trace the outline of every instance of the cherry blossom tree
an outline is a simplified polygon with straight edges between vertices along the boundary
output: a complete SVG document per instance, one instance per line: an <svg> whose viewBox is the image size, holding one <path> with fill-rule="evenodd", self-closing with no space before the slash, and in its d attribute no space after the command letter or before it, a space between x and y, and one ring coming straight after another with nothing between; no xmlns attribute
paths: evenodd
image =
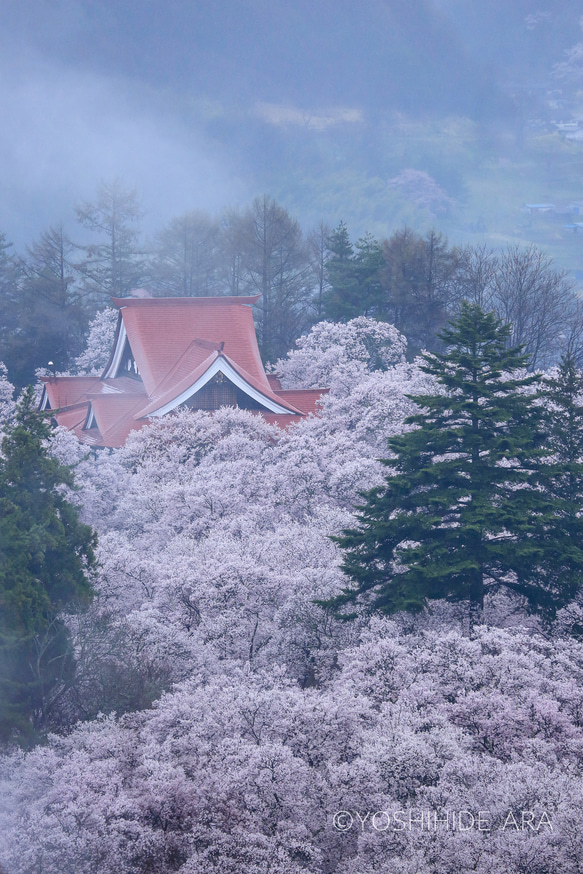
<svg viewBox="0 0 583 874"><path fill-rule="evenodd" d="M9 381L7 377L7 370L4 364L0 361L0 427L11 418L15 410L15 406L13 398L14 392L14 387Z"/></svg>
<svg viewBox="0 0 583 874"><path fill-rule="evenodd" d="M119 311L113 307L106 307L95 316L89 325L89 332L85 351L74 360L78 372L94 375L100 375L107 364L112 350L116 325L118 320Z"/></svg>
<svg viewBox="0 0 583 874"><path fill-rule="evenodd" d="M123 449L91 455L66 431L56 430L50 451L63 463L74 464L79 512L99 533L96 597L86 613L67 619L78 670L47 743L24 754L7 752L0 762L0 865L11 873L134 874L138 871L245 874L381 874L562 872L580 874L583 843L578 815L583 799L579 770L583 744L583 645L572 632L583 615L577 602L564 609L553 632L528 618L520 599L490 595L485 601L484 622L470 638L462 609L431 600L420 616L370 617L361 612L352 623L341 622L314 601L331 599L346 586L339 549L330 536L354 525L359 492L382 483L388 437L406 432L405 418L418 411L409 395L435 395L440 386L414 362L404 362L404 340L391 326L358 319L344 326L321 324L278 367L285 385L329 385L319 413L282 432L246 410L182 411L133 433Z"/></svg>
<svg viewBox="0 0 583 874"><path fill-rule="evenodd" d="M403 362L406 348L406 339L390 324L360 316L344 324L325 321L317 323L309 333L296 341L297 348L288 353L287 358L278 360L272 369L280 375L285 388L303 387L307 388L328 386L335 373L355 364L363 365L360 373L377 370L384 370L393 365Z"/></svg>

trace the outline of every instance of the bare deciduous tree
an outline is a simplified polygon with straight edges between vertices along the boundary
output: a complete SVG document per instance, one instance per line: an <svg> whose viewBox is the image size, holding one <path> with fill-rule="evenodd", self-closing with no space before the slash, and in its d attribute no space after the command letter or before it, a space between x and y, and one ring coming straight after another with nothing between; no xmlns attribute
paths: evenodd
<svg viewBox="0 0 583 874"><path fill-rule="evenodd" d="M458 301L465 300L479 304L485 311L492 311L505 322L513 326L509 345L523 345L530 358L530 369L544 368L554 364L567 348L575 355L583 340L583 313L566 271L556 269L551 258L535 246L522 247L515 245L498 254L484 247L468 247L462 251L456 279Z"/></svg>
<svg viewBox="0 0 583 874"><path fill-rule="evenodd" d="M151 278L154 291L167 296L211 296L218 293L218 267L220 259L219 242L220 230L218 222L202 211L190 211L171 220L168 225L155 236Z"/></svg>
<svg viewBox="0 0 583 874"><path fill-rule="evenodd" d="M84 290L88 298L99 305L108 302L109 296L122 297L142 283L145 273L145 266L139 241L139 222L143 214L136 189L127 189L119 179L101 183L96 200L92 202L82 202L76 207L77 218L80 224L100 237L100 242L84 246L85 260L76 265L83 278Z"/></svg>
<svg viewBox="0 0 583 874"><path fill-rule="evenodd" d="M324 296L328 287L327 272L327 263L330 256L330 251L328 247L328 241L331 231L330 226L321 221L320 224L307 235L307 251L314 288L313 308L317 321L323 317Z"/></svg>
<svg viewBox="0 0 583 874"><path fill-rule="evenodd" d="M301 228L285 209L267 195L255 199L250 207L239 217L232 216L229 225L231 239L234 244L232 263L236 268L237 289L239 293L261 293L258 305L258 337L263 356L269 360L275 360L285 354L307 325L311 291L308 273L308 261Z"/></svg>
<svg viewBox="0 0 583 874"><path fill-rule="evenodd" d="M555 269L551 258L533 245L526 248L515 246L509 247L500 258L493 278L492 289L492 304L499 317L512 325L511 345L523 344L530 357L530 367L534 369L548 366L556 360L564 343L564 338L569 328L576 300L567 272Z"/></svg>

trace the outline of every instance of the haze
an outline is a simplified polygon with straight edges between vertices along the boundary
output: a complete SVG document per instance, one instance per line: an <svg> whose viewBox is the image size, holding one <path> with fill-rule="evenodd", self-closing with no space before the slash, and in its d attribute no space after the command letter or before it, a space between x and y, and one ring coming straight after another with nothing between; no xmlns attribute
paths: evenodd
<svg viewBox="0 0 583 874"><path fill-rule="evenodd" d="M267 191L306 223L346 219L356 230L388 233L396 223L428 224L433 215L417 216L392 207L386 186L408 168L429 174L460 209L445 219L445 230L455 236L479 227L479 208L467 198L472 174L451 151L471 126L470 164L490 148L496 159L515 161L529 123L548 111L547 90L557 86L555 68L578 39L579 4L572 0L556 5L529 0L510 3L488 0L372 0L364 6L353 0L276 2L263 0L203 0L198 3L113 0L4 0L0 14L0 165L2 169L0 228L18 248L58 221L79 234L73 218L74 203L93 196L100 180L118 177L139 190L146 213L145 231L155 230L174 215L195 208L216 212ZM454 145L438 149L426 138L427 126L446 123ZM392 149L402 125L422 125L413 138L423 148ZM525 200L554 196L545 180Z"/></svg>

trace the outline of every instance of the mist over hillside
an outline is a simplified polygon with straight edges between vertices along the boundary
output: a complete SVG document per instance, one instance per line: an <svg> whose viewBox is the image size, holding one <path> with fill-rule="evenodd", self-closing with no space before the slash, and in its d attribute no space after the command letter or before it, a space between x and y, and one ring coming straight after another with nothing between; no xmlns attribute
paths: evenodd
<svg viewBox="0 0 583 874"><path fill-rule="evenodd" d="M476 61L465 50L447 14L435 7L431 0L375 0L364 7L355 0L278 2L217 0L211 3L134 4L125 0L114 4L100 0L93 2L47 4L8 4L7 29L43 54L59 59L64 66L138 81L156 90L165 88L234 104L240 101L290 101L309 107L346 103L373 109L399 109L481 113L491 83L485 80Z"/></svg>
<svg viewBox="0 0 583 874"><path fill-rule="evenodd" d="M4 173L0 228L20 248L54 222L72 223L74 203L91 196L100 181L117 177L138 188L143 198L148 232L192 207L216 211L240 205L262 191L274 196L306 222L347 220L355 230L387 234L405 222L423 230L436 218L388 192L391 181L410 169L430 175L453 207L442 228L455 239L477 227L513 235L517 211L523 202L558 198L555 182L545 177L546 167L555 171L556 140L534 146L536 154L528 168L518 167L531 121L570 120L574 107L549 109L548 90L564 88L552 71L579 38L579 5L573 0L552 6L528 0L509 3L498 0L372 0L364 6L353 0L293 0L204 0L198 3L118 0L5 0L0 11L0 111L6 122L0 133L0 160ZM484 167L511 161L514 176L485 186L499 204L512 188L502 217L483 198ZM580 194L567 188L566 179L575 178L569 156L568 169L562 168L561 188L572 199Z"/></svg>
<svg viewBox="0 0 583 874"><path fill-rule="evenodd" d="M470 56L491 73L502 85L509 74L519 83L527 83L536 80L548 80L553 65L560 62L564 53L579 32L579 19L583 11L577 0L563 0L559 3L553 3L548 0L511 0L435 0L434 4L451 23Z"/></svg>

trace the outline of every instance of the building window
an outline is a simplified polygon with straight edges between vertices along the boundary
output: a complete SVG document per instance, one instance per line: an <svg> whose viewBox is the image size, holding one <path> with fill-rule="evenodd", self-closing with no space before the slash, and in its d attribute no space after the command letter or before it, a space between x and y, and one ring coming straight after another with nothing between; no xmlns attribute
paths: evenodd
<svg viewBox="0 0 583 874"><path fill-rule="evenodd" d="M125 344L117 376L127 376L142 381L137 364L134 357L128 339Z"/></svg>
<svg viewBox="0 0 583 874"><path fill-rule="evenodd" d="M207 382L203 388L187 400L186 404L190 409L215 410L225 406L237 407L252 410L266 410L267 408L257 402L237 387L219 371L212 379Z"/></svg>

